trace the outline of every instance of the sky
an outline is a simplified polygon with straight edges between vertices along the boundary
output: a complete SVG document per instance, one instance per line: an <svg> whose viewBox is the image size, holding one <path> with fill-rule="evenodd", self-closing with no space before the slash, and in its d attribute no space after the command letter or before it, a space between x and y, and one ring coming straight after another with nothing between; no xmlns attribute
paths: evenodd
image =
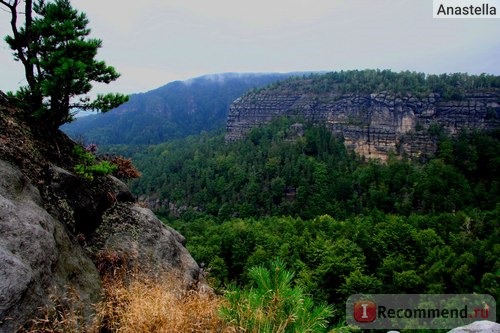
<svg viewBox="0 0 500 333"><path fill-rule="evenodd" d="M486 73L500 75L500 18L476 19L433 19L433 0L143 0L139 1L117 0L72 0L73 6L86 13L89 19L92 36L104 40L98 58L115 67L123 76L109 85L95 85L94 93L114 91L124 93L135 93L148 91L175 80L182 80L206 74L229 72L266 72L329 71L375 68L399 71L406 70L430 73L466 72L473 74ZM12 53L2 38L0 42L0 91L16 90L19 85L26 85L21 64L13 61ZM10 34L9 14L0 10L0 35Z"/></svg>

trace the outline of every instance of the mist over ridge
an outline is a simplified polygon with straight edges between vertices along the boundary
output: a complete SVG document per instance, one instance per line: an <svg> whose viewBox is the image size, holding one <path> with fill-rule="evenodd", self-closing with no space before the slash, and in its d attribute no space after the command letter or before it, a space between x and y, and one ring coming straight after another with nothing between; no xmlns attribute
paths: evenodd
<svg viewBox="0 0 500 333"><path fill-rule="evenodd" d="M72 123L64 125L60 128L70 136L79 140L101 144L157 144L165 141L224 127L229 108L232 102L241 95L252 89L265 86L273 82L293 76L308 73L230 73L210 74L182 81L174 81L153 90L144 93L132 94L129 102L124 104L108 113L85 116L77 119Z"/></svg>

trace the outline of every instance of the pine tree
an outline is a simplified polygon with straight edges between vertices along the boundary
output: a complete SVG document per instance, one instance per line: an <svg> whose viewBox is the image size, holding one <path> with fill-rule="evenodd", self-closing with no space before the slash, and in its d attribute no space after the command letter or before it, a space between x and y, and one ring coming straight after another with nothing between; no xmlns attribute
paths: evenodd
<svg viewBox="0 0 500 333"><path fill-rule="evenodd" d="M21 88L15 96L22 107L35 115L49 130L55 130L61 125L72 120L74 110L97 110L105 112L123 103L128 100L128 96L117 94L98 95L96 99L92 101L87 96L77 97L86 94L92 89L92 82L98 82L109 83L117 79L119 75L112 66L107 66L105 62L96 60L97 51L102 45L102 40L89 38L90 30L87 26L89 22L85 14L79 12L72 7L69 0L56 0L47 4L44 0L38 0L34 3L30 0L25 0L25 21L23 27L18 28L18 6L21 0L0 0L0 4L5 6L11 11L11 28L14 35L4 38L14 52L15 60L21 61L24 67L28 86Z"/></svg>
<svg viewBox="0 0 500 333"><path fill-rule="evenodd" d="M294 273L285 269L283 260L277 259L271 263L271 269L261 266L252 267L248 273L254 284L254 288L247 290L232 289L226 293L227 304L221 309L221 315L228 322L241 328L246 332L272 333L279 332L325 332L328 324L328 318L332 316L332 307L322 304L317 306L310 297L304 294L303 290L298 286L292 287Z"/></svg>

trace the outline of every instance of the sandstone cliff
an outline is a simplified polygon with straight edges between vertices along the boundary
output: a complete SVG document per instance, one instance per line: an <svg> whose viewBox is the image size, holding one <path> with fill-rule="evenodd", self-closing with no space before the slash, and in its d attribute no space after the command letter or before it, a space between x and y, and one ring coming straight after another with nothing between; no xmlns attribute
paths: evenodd
<svg viewBox="0 0 500 333"><path fill-rule="evenodd" d="M83 179L72 172L75 162L71 152L74 143L62 133L50 136L45 134L17 109L9 105L5 96L0 91L0 332L13 332L20 326L37 315L37 309L49 302L49 295L63 294L69 288L88 305L88 315L92 309L91 304L97 301L101 294L101 277L120 266L152 274L162 271L170 272L179 276L187 288L204 284L198 266L183 245L185 239L174 230L163 225L149 209L138 206L125 184L111 176L98 176L92 181Z"/></svg>
<svg viewBox="0 0 500 333"><path fill-rule="evenodd" d="M331 131L344 137L346 146L363 156L385 160L390 152L416 157L434 153L436 149L436 134L441 131L453 135L464 129L473 129L490 130L500 126L500 89L494 88L467 92L458 99L443 98L439 93L429 93L423 97L409 93L395 93L386 91L370 93L342 93L338 87L331 87L315 93L310 87L311 81L306 79L282 84L256 92L249 93L233 102L228 115L226 139L230 141L240 139L253 127L267 123L277 117L296 117L304 121L326 125Z"/></svg>

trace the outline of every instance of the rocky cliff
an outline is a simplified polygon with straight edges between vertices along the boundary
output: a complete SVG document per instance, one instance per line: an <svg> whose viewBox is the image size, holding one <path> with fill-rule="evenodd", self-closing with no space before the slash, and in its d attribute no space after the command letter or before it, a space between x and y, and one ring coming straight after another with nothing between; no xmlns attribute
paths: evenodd
<svg viewBox="0 0 500 333"><path fill-rule="evenodd" d="M253 127L267 123L277 117L296 117L301 120L325 125L333 132L343 136L346 146L363 156L385 160L390 152L416 157L434 153L436 149L436 136L441 132L453 135L464 129L473 129L490 130L500 126L500 89L496 88L469 91L457 98L443 98L440 93L432 92L424 95L418 94L385 91L368 93L343 92L337 85L316 91L310 87L314 82L305 79L281 84L261 91L249 93L233 102L228 115L226 139L230 141L240 139Z"/></svg>
<svg viewBox="0 0 500 333"><path fill-rule="evenodd" d="M75 161L71 151L75 143L61 133L47 135L28 117L23 115L21 111L9 105L5 95L0 93L0 332L12 332L37 315L37 309L50 301L50 296L62 294L69 289L88 305L88 315L92 310L91 304L97 301L101 295L101 278L111 270L122 268L153 274L165 271L179 276L187 288L204 285L199 267L184 247L184 238L174 230L162 224L151 211L138 205L125 184L113 176L97 176L92 182L79 177L72 172Z"/></svg>

